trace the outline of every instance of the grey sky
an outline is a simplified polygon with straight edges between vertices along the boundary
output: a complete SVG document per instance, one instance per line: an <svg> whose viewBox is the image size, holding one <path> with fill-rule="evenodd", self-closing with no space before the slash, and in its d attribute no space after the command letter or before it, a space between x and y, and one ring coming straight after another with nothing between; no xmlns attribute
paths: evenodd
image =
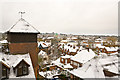
<svg viewBox="0 0 120 80"><path fill-rule="evenodd" d="M27 13L23 15L26 20L35 27L41 32L43 33L48 32L67 33L76 34L117 34L118 32L118 1L120 0L16 0L12 0L12 2L11 2L8 0L3 0L5 1L1 1L2 7L0 7L1 8L2 8L0 13L1 15L1 22L2 20L1 27L2 25L1 29L5 30L10 28L20 17L21 16L17 13L20 11L24 11ZM2 15L1 13L2 11Z"/></svg>

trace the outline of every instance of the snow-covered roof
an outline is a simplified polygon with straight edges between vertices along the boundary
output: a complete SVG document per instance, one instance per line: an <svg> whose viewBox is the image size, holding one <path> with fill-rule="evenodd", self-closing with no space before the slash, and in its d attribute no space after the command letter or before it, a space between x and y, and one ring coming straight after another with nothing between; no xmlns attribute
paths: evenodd
<svg viewBox="0 0 120 80"><path fill-rule="evenodd" d="M100 41L94 41L97 42L102 42Z"/></svg>
<svg viewBox="0 0 120 80"><path fill-rule="evenodd" d="M93 59L83 65L82 67L75 69L71 71L69 71L70 73L78 77L83 78L105 78L105 76L103 70L103 69L99 63L96 59Z"/></svg>
<svg viewBox="0 0 120 80"><path fill-rule="evenodd" d="M67 64L65 65L64 66L65 69L73 68L70 64Z"/></svg>
<svg viewBox="0 0 120 80"><path fill-rule="evenodd" d="M65 45L64 44L64 49L69 49L70 47L71 46Z"/></svg>
<svg viewBox="0 0 120 80"><path fill-rule="evenodd" d="M116 53L108 54L111 55L118 55L118 52L114 52Z"/></svg>
<svg viewBox="0 0 120 80"><path fill-rule="evenodd" d="M40 55L45 56L43 55L48 54L42 50L37 54Z"/></svg>
<svg viewBox="0 0 120 80"><path fill-rule="evenodd" d="M99 62L103 68L113 73L119 74L118 69L118 57L115 55L110 55L112 56L107 56L103 58L104 57L100 57L99 60Z"/></svg>
<svg viewBox="0 0 120 80"><path fill-rule="evenodd" d="M25 19L22 18L20 19L16 22L17 23L13 25L8 31L9 32L23 33L38 33L40 32L36 29L25 20Z"/></svg>
<svg viewBox="0 0 120 80"><path fill-rule="evenodd" d="M116 63L108 66L104 66L104 69L106 69L111 72L114 73L119 74L118 69L118 63Z"/></svg>
<svg viewBox="0 0 120 80"><path fill-rule="evenodd" d="M82 45L80 48L80 50L84 49Z"/></svg>
<svg viewBox="0 0 120 80"><path fill-rule="evenodd" d="M69 42L71 40L63 40L60 42Z"/></svg>
<svg viewBox="0 0 120 80"><path fill-rule="evenodd" d="M114 56L108 56L104 58L100 58L99 62L100 62L101 65L105 65L114 63L118 62L118 58L115 54Z"/></svg>
<svg viewBox="0 0 120 80"><path fill-rule="evenodd" d="M105 46L103 46L100 44L96 44L96 47L101 48L105 48Z"/></svg>
<svg viewBox="0 0 120 80"><path fill-rule="evenodd" d="M118 47L106 47L104 48L108 51L117 51L118 49Z"/></svg>
<svg viewBox="0 0 120 80"><path fill-rule="evenodd" d="M47 39L54 39L54 37L47 37Z"/></svg>
<svg viewBox="0 0 120 80"><path fill-rule="evenodd" d="M6 63L8 63L9 66L10 64L10 72L9 79L8 80L12 78L32 78L34 80L35 78L34 69L33 68L31 59L29 53L28 54L18 55L9 55L2 53L0 53L0 58L3 57L4 58ZM16 77L16 76L13 70L12 66L15 64L16 64L17 60L18 61L22 59L25 59L28 64L29 62L30 67L28 68L29 70L29 74L28 75Z"/></svg>
<svg viewBox="0 0 120 80"><path fill-rule="evenodd" d="M70 39L79 39L77 37L73 37Z"/></svg>
<svg viewBox="0 0 120 80"><path fill-rule="evenodd" d="M13 65L13 67L16 67L23 59L29 66L29 63L23 58L21 58L16 61L15 62Z"/></svg>
<svg viewBox="0 0 120 80"><path fill-rule="evenodd" d="M76 52L78 50L71 48L70 47L69 52Z"/></svg>
<svg viewBox="0 0 120 80"><path fill-rule="evenodd" d="M60 62L60 58L57 59L57 60L50 62L54 64L55 65L60 66L64 65Z"/></svg>
<svg viewBox="0 0 120 80"><path fill-rule="evenodd" d="M5 61L0 58L0 62L2 62L2 64L3 64L9 68L10 68L10 65Z"/></svg>
<svg viewBox="0 0 120 80"><path fill-rule="evenodd" d="M47 42L40 41L39 43L38 41L38 48L40 44L41 44L43 48L48 47L52 44L51 43L47 43Z"/></svg>
<svg viewBox="0 0 120 80"><path fill-rule="evenodd" d="M0 41L0 43L8 43L8 41L7 40L4 40Z"/></svg>
<svg viewBox="0 0 120 80"><path fill-rule="evenodd" d="M116 73L115 72L117 73L118 65L117 61L118 63L118 57L116 55L108 56L107 56L103 58L99 55L97 57L90 60L83 64L83 66L76 69L70 70L72 71L67 70L67 71L76 76L82 78L105 78L105 76L103 70L103 69L107 68L105 69L108 69L108 71ZM53 61L51 62L58 66L64 69L65 69L65 66L67 66L61 63L60 62L60 58L59 58L55 61ZM110 64L114 63L115 63L115 66L112 66L108 67L102 65ZM78 55L77 54L78 57L76 58L81 58L84 56ZM84 57L85 59L90 57L87 57L90 55L87 55ZM104 54L106 53L101 53L101 55ZM91 55L90 52L89 54Z"/></svg>
<svg viewBox="0 0 120 80"><path fill-rule="evenodd" d="M101 41L103 39L99 38L97 39L95 40L97 41Z"/></svg>
<svg viewBox="0 0 120 80"><path fill-rule="evenodd" d="M66 55L65 56L61 56L61 58L70 58L74 56Z"/></svg>
<svg viewBox="0 0 120 80"><path fill-rule="evenodd" d="M98 53L102 56L106 56L107 58L107 54L105 53Z"/></svg>
<svg viewBox="0 0 120 80"><path fill-rule="evenodd" d="M88 53L88 50L84 50L80 51L73 57L70 59L81 63L85 63L89 60L95 57L95 54L90 48Z"/></svg>

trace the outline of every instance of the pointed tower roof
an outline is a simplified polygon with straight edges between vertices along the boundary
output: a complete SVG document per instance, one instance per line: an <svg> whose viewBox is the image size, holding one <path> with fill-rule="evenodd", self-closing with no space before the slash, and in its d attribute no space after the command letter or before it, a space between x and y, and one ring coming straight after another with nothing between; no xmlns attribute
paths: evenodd
<svg viewBox="0 0 120 80"><path fill-rule="evenodd" d="M16 33L40 33L40 32L27 22L25 19L22 18L18 20L7 32Z"/></svg>

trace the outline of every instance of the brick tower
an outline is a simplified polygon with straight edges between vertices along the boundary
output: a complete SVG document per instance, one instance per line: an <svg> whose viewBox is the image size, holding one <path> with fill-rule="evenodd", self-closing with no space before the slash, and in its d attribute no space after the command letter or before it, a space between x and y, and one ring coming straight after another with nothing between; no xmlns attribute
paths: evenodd
<svg viewBox="0 0 120 80"><path fill-rule="evenodd" d="M33 68L34 68L35 75L37 78L38 63L38 49L37 44L38 46L37 41L37 34L41 33L37 30L24 19L22 17L6 32L7 34L7 39L9 43L8 46L9 46L9 50L11 54L19 54L17 53L21 54L25 53L29 53L32 61Z"/></svg>

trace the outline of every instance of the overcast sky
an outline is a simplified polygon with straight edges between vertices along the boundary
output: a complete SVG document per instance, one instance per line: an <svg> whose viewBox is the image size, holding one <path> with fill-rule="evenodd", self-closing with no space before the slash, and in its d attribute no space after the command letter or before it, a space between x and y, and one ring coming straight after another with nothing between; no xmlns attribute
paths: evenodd
<svg viewBox="0 0 120 80"><path fill-rule="evenodd" d="M4 0L0 2L0 19L1 17L0 24L0 30L6 30L10 28L20 17L21 16L17 13L20 11L24 11L26 12L23 16L24 20L25 19L32 25L36 28L42 33L51 32L63 33L76 34L118 34L118 1L120 0Z"/></svg>

